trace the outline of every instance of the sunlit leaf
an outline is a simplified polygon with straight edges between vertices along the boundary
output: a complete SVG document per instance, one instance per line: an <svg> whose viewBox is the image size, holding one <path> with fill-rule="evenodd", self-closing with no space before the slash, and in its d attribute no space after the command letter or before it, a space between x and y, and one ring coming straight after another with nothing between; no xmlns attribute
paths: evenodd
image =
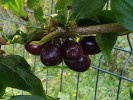
<svg viewBox="0 0 133 100"><path fill-rule="evenodd" d="M34 9L34 17L37 18L35 19L44 23L46 23L46 19L44 15L43 8L42 7L38 7Z"/></svg>
<svg viewBox="0 0 133 100"><path fill-rule="evenodd" d="M27 16L27 14L25 10L24 9L24 4L25 0L0 0L0 4L4 6L4 8L8 9L8 10L19 17L22 16L26 18Z"/></svg>
<svg viewBox="0 0 133 100"><path fill-rule="evenodd" d="M28 0L27 3L27 8L32 9L37 9L35 8L40 7L41 3L41 0Z"/></svg>

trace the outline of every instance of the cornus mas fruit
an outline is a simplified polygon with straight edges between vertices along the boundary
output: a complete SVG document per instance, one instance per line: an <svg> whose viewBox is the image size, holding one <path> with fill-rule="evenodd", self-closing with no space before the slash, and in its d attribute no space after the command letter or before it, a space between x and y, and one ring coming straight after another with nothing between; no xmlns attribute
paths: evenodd
<svg viewBox="0 0 133 100"><path fill-rule="evenodd" d="M31 43L31 41L25 44L25 48L27 51L28 52L34 55L40 55L42 50L44 46L45 45L33 45L29 44Z"/></svg>
<svg viewBox="0 0 133 100"><path fill-rule="evenodd" d="M81 38L79 42L82 47L85 54L90 55L97 54L101 52L100 48L99 47L96 42L95 37L96 36L85 36L87 37L83 37L82 40Z"/></svg>
<svg viewBox="0 0 133 100"><path fill-rule="evenodd" d="M78 60L76 61L65 61L65 63L67 66L68 67L72 70L79 72L83 72L87 70L88 70L88 69L90 66L91 61L89 57L90 56L84 55Z"/></svg>
<svg viewBox="0 0 133 100"><path fill-rule="evenodd" d="M76 42L72 40L69 40L63 43L61 48L62 56L64 60L70 60L74 61L80 59L82 57L83 53L82 48L79 43Z"/></svg>
<svg viewBox="0 0 133 100"><path fill-rule="evenodd" d="M60 64L62 60L60 50L58 46L54 44L49 44L45 46L44 47L42 51L40 56L41 60L42 63L47 66L54 66Z"/></svg>

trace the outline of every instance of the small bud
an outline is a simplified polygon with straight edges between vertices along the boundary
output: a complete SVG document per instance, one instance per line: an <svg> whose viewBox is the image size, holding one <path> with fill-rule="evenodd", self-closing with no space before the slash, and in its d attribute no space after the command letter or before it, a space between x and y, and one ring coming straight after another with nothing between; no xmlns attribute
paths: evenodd
<svg viewBox="0 0 133 100"><path fill-rule="evenodd" d="M0 45L5 45L6 43L3 37L0 37Z"/></svg>
<svg viewBox="0 0 133 100"><path fill-rule="evenodd" d="M5 55L5 51L0 49L0 58L3 58Z"/></svg>
<svg viewBox="0 0 133 100"><path fill-rule="evenodd" d="M41 26L42 31L43 30L45 29L45 28L43 24Z"/></svg>
<svg viewBox="0 0 133 100"><path fill-rule="evenodd" d="M69 24L70 27L73 28L77 27L77 25L75 21L70 21Z"/></svg>
<svg viewBox="0 0 133 100"><path fill-rule="evenodd" d="M13 38L13 43L23 43L24 42L22 37L19 35L15 35Z"/></svg>
<svg viewBox="0 0 133 100"><path fill-rule="evenodd" d="M51 18L50 21L51 26L57 26L58 24L57 20L53 18Z"/></svg>

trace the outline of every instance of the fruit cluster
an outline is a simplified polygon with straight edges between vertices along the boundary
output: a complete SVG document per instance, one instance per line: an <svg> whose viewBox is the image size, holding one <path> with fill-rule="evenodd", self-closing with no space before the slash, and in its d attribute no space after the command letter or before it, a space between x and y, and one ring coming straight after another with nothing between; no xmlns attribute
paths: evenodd
<svg viewBox="0 0 133 100"><path fill-rule="evenodd" d="M96 54L100 52L100 49L97 44L95 40L95 36L86 36L79 40L79 43L78 43L73 40L68 40L61 44L61 42L59 41L48 42L43 44L44 45L30 45L31 41L25 44L25 49L30 53L34 55L40 55L41 62L46 66L55 66L61 63L63 59L67 67L71 69L72 70L79 72L83 72L87 70L89 70L88 69L90 65L91 61L88 55L92 55Z"/></svg>

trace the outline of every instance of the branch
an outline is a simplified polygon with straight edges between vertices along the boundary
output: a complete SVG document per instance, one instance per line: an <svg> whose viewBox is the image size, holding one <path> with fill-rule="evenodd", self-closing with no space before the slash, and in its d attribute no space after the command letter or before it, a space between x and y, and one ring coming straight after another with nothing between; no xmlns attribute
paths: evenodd
<svg viewBox="0 0 133 100"><path fill-rule="evenodd" d="M92 26L80 27L75 28L73 31L73 32L80 33L79 35L85 35L92 34L96 34L107 33L105 34L117 32L128 31L128 30L123 27L119 24L118 23L114 23L112 24L105 24ZM72 35L73 34L68 34L68 32L64 29L59 28L59 29L54 32L48 34L42 39L43 40L39 42L43 43L45 40L49 40L53 38L54 38L60 34L62 36ZM6 44L3 37L0 37L0 45L6 45ZM43 35L40 35L41 39L44 35L44 33L40 33ZM37 42L36 44L38 44Z"/></svg>
<svg viewBox="0 0 133 100"><path fill-rule="evenodd" d="M126 29L119 24L118 23L114 23L112 24L106 24L93 26L79 27L78 26L75 30L74 28L74 32L80 33L80 35L96 34L107 33L111 33L118 32L127 31L127 29Z"/></svg>

